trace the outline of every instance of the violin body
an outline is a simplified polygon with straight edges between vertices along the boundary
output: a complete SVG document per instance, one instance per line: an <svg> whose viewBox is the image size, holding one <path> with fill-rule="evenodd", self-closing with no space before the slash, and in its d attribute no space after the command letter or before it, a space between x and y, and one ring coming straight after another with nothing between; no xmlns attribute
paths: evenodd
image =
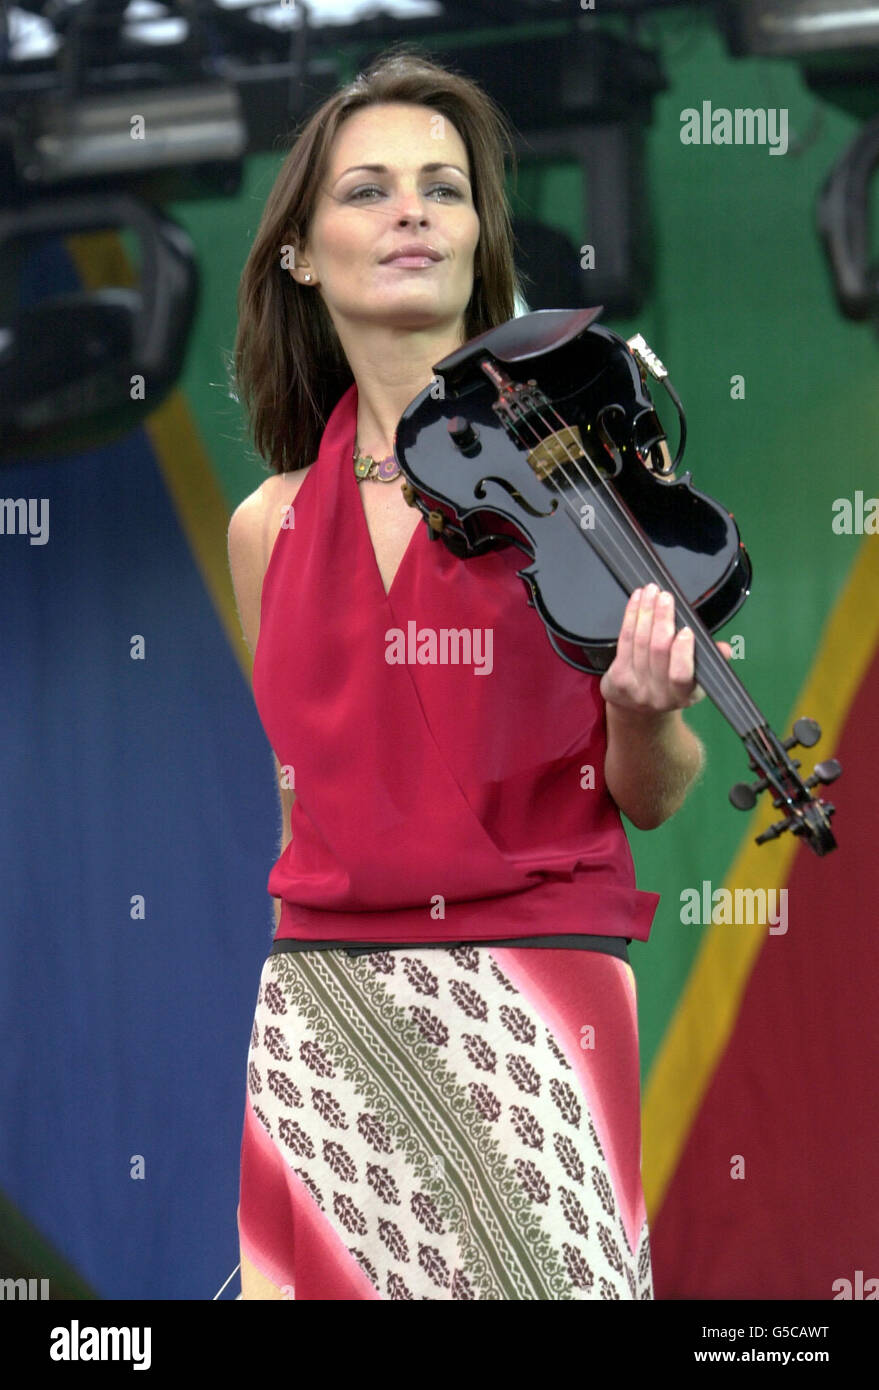
<svg viewBox="0 0 879 1390"><path fill-rule="evenodd" d="M678 479L662 475L660 445L665 437L646 384L648 371L667 388L679 410L682 428L680 454L686 437L684 414L664 368L639 335L628 342L595 321L600 310L543 310L521 316L478 335L435 364L435 380L410 403L398 423L394 444L407 502L419 508L434 540L440 538L461 560L513 543L530 561L518 573L559 657L594 676L611 666L627 600L635 589L653 581L675 597L675 625L693 628L695 678L743 741L758 781L734 785L729 798L738 809L749 810L766 789L784 818L756 837L759 844L790 830L821 856L836 847L829 823L835 807L810 795L814 785L834 781L842 771L836 760L823 761L805 781L789 749L815 744L821 732L814 720L797 719L792 737L780 740L709 636L737 611L749 592L751 565L731 513L692 486L689 473Z"/></svg>
<svg viewBox="0 0 879 1390"><path fill-rule="evenodd" d="M600 484L567 466L552 479L538 477L524 450L515 447L493 407L497 390L476 363L488 349L497 362L522 374L538 371L540 386L587 446L594 435L593 451L619 499L628 509L711 633L723 625L745 601L752 568L731 514L691 485L689 473L674 481L650 471L643 460L664 436L635 360L615 334L591 321L596 311L548 310L524 316L478 337L436 366L444 385L443 399L429 386L409 405L398 426L394 446L402 470L418 495L464 533L466 545L459 539L457 553L465 557L518 537L533 562L518 572L549 633L565 647L572 664L597 675L611 664L630 589L624 586L600 556L612 544L615 519ZM469 455L456 446L447 428L454 418L464 415L475 429L480 448ZM454 532L447 523L438 534L455 548Z"/></svg>

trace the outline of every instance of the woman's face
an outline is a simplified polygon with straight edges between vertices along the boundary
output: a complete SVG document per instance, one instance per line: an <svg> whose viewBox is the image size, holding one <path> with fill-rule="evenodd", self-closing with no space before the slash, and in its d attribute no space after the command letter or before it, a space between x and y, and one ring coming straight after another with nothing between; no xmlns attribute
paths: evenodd
<svg viewBox="0 0 879 1390"><path fill-rule="evenodd" d="M467 152L462 138L447 117L426 106L394 102L362 108L348 117L336 134L303 255L312 278L306 289L317 284L338 331L344 337L344 327L379 323L412 329L459 325L471 296L479 223L473 201ZM438 259L419 255L405 260L387 260L399 249L416 241L432 249ZM301 257L296 256L295 278L302 282Z"/></svg>

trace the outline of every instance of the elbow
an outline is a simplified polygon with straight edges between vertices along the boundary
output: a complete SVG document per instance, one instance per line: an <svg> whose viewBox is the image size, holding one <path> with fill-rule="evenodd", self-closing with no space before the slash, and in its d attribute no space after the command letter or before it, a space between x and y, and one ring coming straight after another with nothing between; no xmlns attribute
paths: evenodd
<svg viewBox="0 0 879 1390"><path fill-rule="evenodd" d="M614 798L620 810L634 827L640 831L650 831L658 828L674 816L685 800L686 791L674 797L668 796L663 798L622 800Z"/></svg>
<svg viewBox="0 0 879 1390"><path fill-rule="evenodd" d="M677 808L665 810L634 808L627 810L623 807L620 808L627 818L638 831L650 831L656 829L671 817Z"/></svg>

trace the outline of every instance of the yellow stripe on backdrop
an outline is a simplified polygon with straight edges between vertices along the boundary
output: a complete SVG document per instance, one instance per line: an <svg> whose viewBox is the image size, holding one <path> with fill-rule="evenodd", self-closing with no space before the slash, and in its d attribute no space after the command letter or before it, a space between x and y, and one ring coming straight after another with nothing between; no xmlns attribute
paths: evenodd
<svg viewBox="0 0 879 1390"><path fill-rule="evenodd" d="M744 991L766 935L766 926L740 926L733 933L723 924L709 927L649 1075L642 1108L644 1189L650 1222L655 1222L704 1097L734 1029ZM823 630L814 664L794 705L793 720L805 712L820 724L823 738L809 754L815 761L832 756L853 700L879 641L879 537L867 537L862 543L845 586ZM781 815L765 794L750 818L743 844L723 885L733 891L767 883L780 889L786 883L799 842L789 833L761 847L753 839Z"/></svg>
<svg viewBox="0 0 879 1390"><path fill-rule="evenodd" d="M183 392L175 388L147 419L144 425L177 516L205 585L245 679L249 682L253 659L242 637L228 565L227 551L228 507ZM138 283L118 233L108 231L67 237L66 245L84 288L93 289L106 285L132 286Z"/></svg>

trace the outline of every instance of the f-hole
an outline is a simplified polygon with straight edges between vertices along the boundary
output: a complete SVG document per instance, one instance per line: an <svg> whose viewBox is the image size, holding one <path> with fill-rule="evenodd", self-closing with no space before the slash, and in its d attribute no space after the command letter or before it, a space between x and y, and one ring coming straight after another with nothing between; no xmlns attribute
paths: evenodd
<svg viewBox="0 0 879 1390"><path fill-rule="evenodd" d="M474 495L481 499L485 498L484 484L488 481L495 482L513 498L521 508L533 517L547 517L553 515L559 506L559 497L553 497L548 511L541 511L530 504L507 479L486 475L474 486Z"/></svg>

